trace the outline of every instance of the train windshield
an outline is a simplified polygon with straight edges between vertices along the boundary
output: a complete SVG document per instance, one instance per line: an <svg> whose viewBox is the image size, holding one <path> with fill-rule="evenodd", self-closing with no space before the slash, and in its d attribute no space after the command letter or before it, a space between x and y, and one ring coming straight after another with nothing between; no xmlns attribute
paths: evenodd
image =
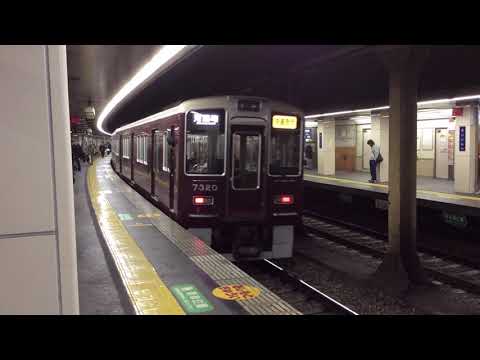
<svg viewBox="0 0 480 360"><path fill-rule="evenodd" d="M224 173L225 135L225 112L222 108L221 109L205 110L191 111L187 114L186 135L186 173L193 174L219 175Z"/></svg>
<svg viewBox="0 0 480 360"><path fill-rule="evenodd" d="M300 174L300 127L297 119L294 120L289 118L295 118L297 117L289 116L284 119L274 118L272 123L271 136L270 161L270 175L296 175Z"/></svg>

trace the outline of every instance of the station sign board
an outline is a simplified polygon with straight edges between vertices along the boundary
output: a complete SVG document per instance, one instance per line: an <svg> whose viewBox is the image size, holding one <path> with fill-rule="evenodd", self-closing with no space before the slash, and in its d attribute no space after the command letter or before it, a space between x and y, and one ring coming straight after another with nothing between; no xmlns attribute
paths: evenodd
<svg viewBox="0 0 480 360"><path fill-rule="evenodd" d="M464 229L468 227L468 220L467 216L463 215L455 214L444 212L442 213L444 221L444 222L448 224L457 228Z"/></svg>
<svg viewBox="0 0 480 360"><path fill-rule="evenodd" d="M314 137L313 139L314 133L314 129L310 128L305 128L305 142L310 142L314 141Z"/></svg>
<svg viewBox="0 0 480 360"><path fill-rule="evenodd" d="M459 151L463 152L465 151L466 137L466 128L465 126L461 126L459 129Z"/></svg>
<svg viewBox="0 0 480 360"><path fill-rule="evenodd" d="M463 116L463 108L461 107L457 107L452 109L452 116L455 117L459 116Z"/></svg>

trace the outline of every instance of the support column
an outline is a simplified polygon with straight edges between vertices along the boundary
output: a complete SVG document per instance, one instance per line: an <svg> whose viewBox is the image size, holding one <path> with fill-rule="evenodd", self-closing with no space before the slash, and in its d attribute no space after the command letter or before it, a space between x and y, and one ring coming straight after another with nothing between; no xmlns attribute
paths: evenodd
<svg viewBox="0 0 480 360"><path fill-rule="evenodd" d="M388 182L389 166L389 120L388 113L384 112L374 112L371 114L372 130L372 137L375 142L380 148L380 152L384 160L379 165L377 170L378 172L377 177L378 181L383 182Z"/></svg>
<svg viewBox="0 0 480 360"><path fill-rule="evenodd" d="M454 188L455 192L474 194L478 189L478 110L478 103L471 103L463 106L463 115L456 117L455 132L455 141Z"/></svg>
<svg viewBox="0 0 480 360"><path fill-rule="evenodd" d="M317 129L317 138L318 160L318 175L335 175L335 120L333 119L323 121L319 121Z"/></svg>
<svg viewBox="0 0 480 360"><path fill-rule="evenodd" d="M426 57L426 51L417 47L401 46L382 55L389 72L389 101L390 105L389 142L389 248L384 260L378 269L375 278L386 290L401 292L406 290L410 282L417 283L425 281L425 277L416 250L416 143L417 121L417 92L420 67Z"/></svg>
<svg viewBox="0 0 480 360"><path fill-rule="evenodd" d="M0 181L1 196L0 209L0 314L78 314L79 310L73 193L72 164L71 157L66 46L35 45L31 46L0 46L0 67L1 71L0 106L2 113L0 124L0 153L5 155L2 159L3 172Z"/></svg>

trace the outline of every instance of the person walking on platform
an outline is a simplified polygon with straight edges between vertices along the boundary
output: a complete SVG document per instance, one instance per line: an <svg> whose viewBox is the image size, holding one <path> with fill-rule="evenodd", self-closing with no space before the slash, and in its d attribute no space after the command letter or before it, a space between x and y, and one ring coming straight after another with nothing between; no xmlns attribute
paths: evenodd
<svg viewBox="0 0 480 360"><path fill-rule="evenodd" d="M79 145L75 144L73 144L71 149L72 155L73 165L74 171L81 171L81 164L80 162L81 154L78 149L79 149Z"/></svg>
<svg viewBox="0 0 480 360"><path fill-rule="evenodd" d="M370 167L371 179L368 181L371 183L376 183L377 181L377 166L383 159L381 156L379 146L375 144L373 140L369 139L367 143L371 148L370 163Z"/></svg>
<svg viewBox="0 0 480 360"><path fill-rule="evenodd" d="M91 166L92 166L95 153L95 145L92 143L91 142L88 146L88 161Z"/></svg>
<svg viewBox="0 0 480 360"><path fill-rule="evenodd" d="M105 154L105 151L106 149L104 144L101 144L99 148L102 158L104 158Z"/></svg>

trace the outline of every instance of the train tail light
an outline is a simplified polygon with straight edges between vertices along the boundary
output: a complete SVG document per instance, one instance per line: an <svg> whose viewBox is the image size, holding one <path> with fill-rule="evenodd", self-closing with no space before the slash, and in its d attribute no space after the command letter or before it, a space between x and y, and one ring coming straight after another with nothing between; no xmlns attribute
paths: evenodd
<svg viewBox="0 0 480 360"><path fill-rule="evenodd" d="M280 196L276 196L274 202L275 204L286 205L290 205L294 203L294 200L293 195L278 195Z"/></svg>
<svg viewBox="0 0 480 360"><path fill-rule="evenodd" d="M193 196L193 204L196 205L213 205L214 201L213 197L211 196Z"/></svg>

